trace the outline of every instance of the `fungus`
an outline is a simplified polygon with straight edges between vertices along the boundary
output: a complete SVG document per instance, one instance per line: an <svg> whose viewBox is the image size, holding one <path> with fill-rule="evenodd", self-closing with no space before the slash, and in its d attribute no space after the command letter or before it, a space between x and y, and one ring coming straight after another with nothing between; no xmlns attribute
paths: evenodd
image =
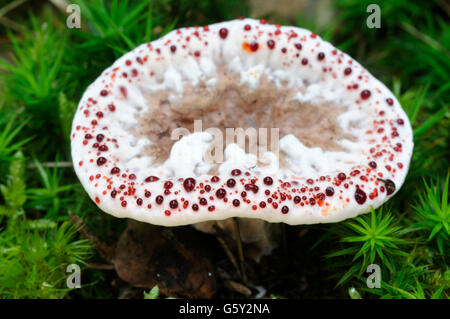
<svg viewBox="0 0 450 319"><path fill-rule="evenodd" d="M241 231L249 230L243 241L264 242L265 252L270 251L270 239L256 235L255 229L264 230L268 223L286 223L292 225L336 222L362 214L381 205L398 191L406 176L413 148L412 132L409 120L392 92L356 61L310 31L296 27L272 25L251 19L241 19L202 27L178 29L151 43L143 44L121 57L89 86L78 105L71 136L72 156L76 173L88 194L103 211L118 217L125 217L157 225L172 226L194 224L203 231L212 232L211 222L223 225L229 217L240 217ZM279 139L274 147L258 155L233 140L216 149L225 156L222 162L208 160L205 155L212 149L214 132L226 134L226 128L278 128ZM173 140L173 132L181 127L190 132L177 140ZM202 120L203 131L194 133L195 120ZM273 145L257 139L257 146Z"/></svg>

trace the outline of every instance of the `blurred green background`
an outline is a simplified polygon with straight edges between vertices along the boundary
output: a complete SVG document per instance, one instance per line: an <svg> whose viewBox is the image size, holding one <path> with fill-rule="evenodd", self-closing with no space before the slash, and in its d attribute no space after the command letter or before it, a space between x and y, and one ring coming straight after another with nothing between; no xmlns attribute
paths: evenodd
<svg viewBox="0 0 450 319"><path fill-rule="evenodd" d="M123 295L127 285L119 284L113 270L95 266L103 262L90 241L82 238L72 225L67 214L69 210L80 216L99 239L111 244L115 242L126 223L99 211L86 195L71 167L69 139L72 118L78 102L85 89L101 72L123 54L140 44L160 37L174 28L214 23L242 16L267 19L268 23L292 25L310 29L353 57L392 89L407 113L414 128L415 149L408 177L401 191L381 209L344 223L325 225L286 227L287 248L292 257L287 259L280 248L254 267L254 284L267 288L266 297L276 298L449 298L450 271L447 262L449 255L449 216L448 193L449 163L450 29L449 25L450 5L448 1L394 0L301 0L216 0L70 1L81 6L82 29L66 28L66 7L69 1L1 0L0 7L0 298L116 298ZM67 264L76 263L83 267L83 289L68 290L65 285ZM371 263L380 263L383 273L381 289L367 289L365 269ZM381 7L381 29L370 29L366 26L367 6L374 3ZM244 297L222 287L216 297ZM222 266L227 263L224 253L213 261ZM132 297L144 298L143 289L137 290Z"/></svg>

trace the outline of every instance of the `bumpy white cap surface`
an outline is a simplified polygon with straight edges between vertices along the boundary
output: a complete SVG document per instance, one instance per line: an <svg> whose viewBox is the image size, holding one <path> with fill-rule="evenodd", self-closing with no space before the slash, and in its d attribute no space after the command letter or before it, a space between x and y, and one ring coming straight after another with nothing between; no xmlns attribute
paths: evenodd
<svg viewBox="0 0 450 319"><path fill-rule="evenodd" d="M364 213L383 204L401 187L407 173L413 148L413 135L409 120L392 92L353 59L310 31L296 27L271 25L262 20L240 19L201 27L193 27L176 30L153 42L141 45L119 59L88 87L81 100L74 118L71 138L72 156L76 173L88 194L103 211L118 217L126 217L153 224L170 226L191 224L209 220L219 220L235 216L261 219L271 222L282 222L290 224L305 224L335 222ZM353 140L344 139L337 141L344 151L323 150L318 147L307 147L292 134L284 135L279 142L280 151L285 154L288 166L280 168L276 165L258 166L256 160L235 144L228 145L225 150L225 162L220 165L215 175L208 175L210 166L199 157L212 140L208 133L194 133L184 137L173 145L171 155L162 163L156 163L155 158L141 153L153 141L134 135L132 128L139 124L139 119L148 115L148 95L169 92L170 102L174 105L186 95L186 87L203 86L212 90L218 85L218 65L239 76L241 84L257 91L262 76L280 88L299 90L295 97L299 102L312 104L332 101L346 109L336 120L342 131L354 136Z"/></svg>

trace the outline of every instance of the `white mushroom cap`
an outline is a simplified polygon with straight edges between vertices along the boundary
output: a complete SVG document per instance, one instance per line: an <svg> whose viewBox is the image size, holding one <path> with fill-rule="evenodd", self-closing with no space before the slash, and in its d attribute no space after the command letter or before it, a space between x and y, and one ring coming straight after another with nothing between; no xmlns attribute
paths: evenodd
<svg viewBox="0 0 450 319"><path fill-rule="evenodd" d="M409 121L393 93L353 59L310 31L296 27L271 25L262 20L241 19L202 27L192 27L175 30L158 40L141 45L119 59L88 87L79 104L73 123L72 136L72 156L76 173L88 194L103 211L118 217L126 217L153 224L171 226L191 224L209 220L220 220L235 216L261 219L271 222L283 222L291 225L335 222L356 216L381 205L399 189L406 176L413 148L413 135ZM280 151L286 156L286 166L269 165L263 167L235 143L225 148L225 161L219 165L215 175L209 175L211 166L201 156L211 141L211 135L205 132L187 135L173 145L170 155L160 164L154 158L143 151L156 142L135 133L141 119L153 117L149 109L158 109L159 105L150 105L149 97L164 93L174 111L187 112L185 100L194 89L201 86L207 93L200 108L206 108L217 96L220 83L219 72L221 67L238 78L240 85L250 92L257 92L263 78L281 91L287 89L296 93L291 97L295 107L302 102L314 105L331 102L345 109L335 120L342 131L354 137L338 139L339 151L306 146L293 133L282 136L279 142ZM275 165L279 159L268 151L269 160Z"/></svg>

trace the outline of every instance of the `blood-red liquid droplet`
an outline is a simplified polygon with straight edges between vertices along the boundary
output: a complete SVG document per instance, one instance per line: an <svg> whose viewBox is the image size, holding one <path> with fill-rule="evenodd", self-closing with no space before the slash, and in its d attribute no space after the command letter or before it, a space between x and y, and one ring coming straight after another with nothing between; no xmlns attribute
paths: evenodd
<svg viewBox="0 0 450 319"><path fill-rule="evenodd" d="M395 183L392 180L388 179L387 179L383 182L385 183L386 191L388 196L394 193L396 189Z"/></svg>
<svg viewBox="0 0 450 319"><path fill-rule="evenodd" d="M155 200L156 203L160 205L163 203L164 199L165 198L161 195L158 195Z"/></svg>
<svg viewBox="0 0 450 319"><path fill-rule="evenodd" d="M226 195L226 191L222 188L218 189L216 192L216 196L221 199L225 197Z"/></svg>
<svg viewBox="0 0 450 319"><path fill-rule="evenodd" d="M348 76L349 75L352 73L352 69L349 67L348 67L344 69L344 75Z"/></svg>
<svg viewBox="0 0 450 319"><path fill-rule="evenodd" d="M252 52L256 52L258 50L259 46L260 45L256 42L252 42L250 45L250 48Z"/></svg>
<svg viewBox="0 0 450 319"><path fill-rule="evenodd" d="M367 196L365 192L359 188L357 188L355 192L355 193L354 197L357 203L361 205L365 203L367 198Z"/></svg>
<svg viewBox="0 0 450 319"><path fill-rule="evenodd" d="M265 177L263 181L265 183L263 184L269 185L269 186L273 184L273 179L271 177L267 176L268 177Z"/></svg>
<svg viewBox="0 0 450 319"><path fill-rule="evenodd" d="M164 188L167 189L169 189L173 187L173 183L170 181L166 181L164 184Z"/></svg>
<svg viewBox="0 0 450 319"><path fill-rule="evenodd" d="M146 182L154 182L159 180L159 178L155 176L150 176L146 178L145 181Z"/></svg>
<svg viewBox="0 0 450 319"><path fill-rule="evenodd" d="M283 214L287 214L289 212L289 208L287 206L283 206L281 210L281 211Z"/></svg>
<svg viewBox="0 0 450 319"><path fill-rule="evenodd" d="M104 165L107 161L105 157L99 157L97 160L97 165L100 166Z"/></svg>
<svg viewBox="0 0 450 319"><path fill-rule="evenodd" d="M267 45L269 48L270 49L274 49L275 45L275 41L271 39L267 41Z"/></svg>
<svg viewBox="0 0 450 319"><path fill-rule="evenodd" d="M370 90L369 90L366 89L362 91L360 95L363 100L367 100L371 95L371 94Z"/></svg>
<svg viewBox="0 0 450 319"><path fill-rule="evenodd" d="M325 58L325 54L323 52L319 52L317 56L318 60L321 61Z"/></svg>
<svg viewBox="0 0 450 319"><path fill-rule="evenodd" d="M227 183L226 183L229 188L233 188L235 186L236 182L234 179L231 178L227 180Z"/></svg>
<svg viewBox="0 0 450 319"><path fill-rule="evenodd" d="M224 28L221 28L219 31L219 36L223 39L225 39L227 37L228 33L228 29Z"/></svg>
<svg viewBox="0 0 450 319"><path fill-rule="evenodd" d="M231 171L231 175L233 176L237 176L241 175L241 170L237 169L235 169Z"/></svg>
<svg viewBox="0 0 450 319"><path fill-rule="evenodd" d="M220 181L220 178L218 176L214 176L211 178L211 182L216 183Z"/></svg>
<svg viewBox="0 0 450 319"><path fill-rule="evenodd" d="M176 209L178 206L178 201L176 200L171 200L169 204L169 205L172 209Z"/></svg>
<svg viewBox="0 0 450 319"><path fill-rule="evenodd" d="M196 180L193 178L188 178L184 180L183 185L185 189L187 192L191 192L195 187L196 183Z"/></svg>
<svg viewBox="0 0 450 319"><path fill-rule="evenodd" d="M325 191L326 195L330 197L334 195L334 191L335 192L333 187L327 187Z"/></svg>

